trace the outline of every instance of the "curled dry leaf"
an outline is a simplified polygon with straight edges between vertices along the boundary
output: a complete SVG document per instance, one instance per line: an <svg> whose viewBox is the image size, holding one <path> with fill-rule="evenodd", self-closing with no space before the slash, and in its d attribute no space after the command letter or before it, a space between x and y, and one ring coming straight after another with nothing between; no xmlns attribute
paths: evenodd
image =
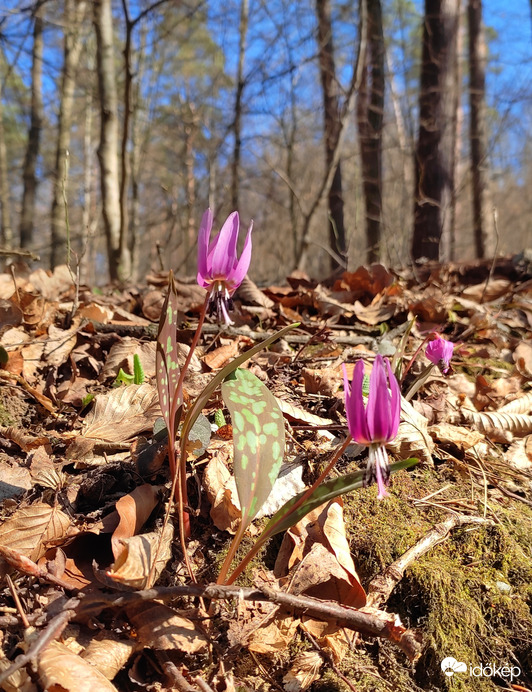
<svg viewBox="0 0 532 692"><path fill-rule="evenodd" d="M214 524L219 529L235 534L242 517L235 480L224 463L221 451L209 461L203 475L203 483L208 499L211 504L210 514Z"/></svg>
<svg viewBox="0 0 532 692"><path fill-rule="evenodd" d="M153 486L149 484L144 484L137 487L130 493L120 498L116 504L116 510L119 516L119 523L113 533L112 540L112 547L115 560L118 560L123 550L123 541L137 534L145 523L154 509L158 502L159 496L160 486Z"/></svg>
<svg viewBox="0 0 532 692"><path fill-rule="evenodd" d="M428 421L423 415L416 411L412 405L402 397L401 400L401 420L396 438L387 444L387 448L402 459L410 457L417 457L426 463L432 465L432 453L434 449L434 444L431 437L428 432Z"/></svg>
<svg viewBox="0 0 532 692"><path fill-rule="evenodd" d="M502 406L497 409L498 413L529 414L532 410L532 391L530 391L525 394L514 400Z"/></svg>
<svg viewBox="0 0 532 692"><path fill-rule="evenodd" d="M460 414L463 421L474 427L479 431L490 437L497 436L497 439L502 439L496 435L499 433L509 433L516 436L523 436L532 433L532 415L506 413L498 411L488 412L480 412L462 408Z"/></svg>
<svg viewBox="0 0 532 692"><path fill-rule="evenodd" d="M1 689L5 692L38 692L37 686L34 683L29 676L27 671L23 668L16 671L10 675L7 679L3 681ZM7 658L2 650L0 648L0 672L7 670L12 665L12 661Z"/></svg>
<svg viewBox="0 0 532 692"><path fill-rule="evenodd" d="M130 337L124 337L123 339L112 346L106 359L104 367L99 379L103 382L107 380L116 378L121 367L127 373L131 375L134 373L134 354L138 356L144 373L147 380L155 376L155 365L156 341L146 342L142 342L137 339Z"/></svg>
<svg viewBox="0 0 532 692"><path fill-rule="evenodd" d="M120 553L114 564L107 574L114 581L134 589L143 589L149 587L148 578L155 559L154 580L155 582L171 557L172 542L174 534L173 524L168 523L161 538L161 530L134 536L121 540Z"/></svg>
<svg viewBox="0 0 532 692"><path fill-rule="evenodd" d="M532 435L528 436L528 437L515 440L508 449L505 454L505 458L514 469L521 471L529 471L532 467Z"/></svg>
<svg viewBox="0 0 532 692"><path fill-rule="evenodd" d="M429 432L433 439L437 440L441 443L454 445L464 451L484 440L484 436L482 433L462 427L444 423L438 425L434 425L429 428Z"/></svg>
<svg viewBox="0 0 532 692"><path fill-rule="evenodd" d="M64 537L70 525L70 518L58 508L44 503L36 503L28 507L17 510L0 528L0 544L18 551L35 562L44 555L47 545L50 541Z"/></svg>
<svg viewBox="0 0 532 692"><path fill-rule="evenodd" d="M96 668L109 680L113 680L114 678L126 664L131 656L138 648L137 642L130 640L120 639L107 630L93 638L86 649L81 654L82 658Z"/></svg>
<svg viewBox="0 0 532 692"><path fill-rule="evenodd" d="M528 379L532 379L532 344L525 342L521 342L514 351L513 356L518 372L524 377Z"/></svg>
<svg viewBox="0 0 532 692"><path fill-rule="evenodd" d="M146 430L151 430L156 419L161 415L156 388L147 383L142 384L123 386L112 390L108 393L95 396L95 405L86 417L83 424L82 434L84 437L115 442L125 441Z"/></svg>
<svg viewBox="0 0 532 692"><path fill-rule="evenodd" d="M72 652L63 644L57 641L52 641L42 652L38 659L37 671L40 683L44 690L63 692L116 692L116 688L99 670L76 654Z"/></svg>
<svg viewBox="0 0 532 692"><path fill-rule="evenodd" d="M323 659L320 653L316 651L304 651L297 653L293 660L289 671L283 676L284 690L287 692L303 692L309 688L320 676L320 670L323 663Z"/></svg>
<svg viewBox="0 0 532 692"><path fill-rule="evenodd" d="M5 499L18 497L28 490L32 487L31 477L28 469L15 463L11 463L3 459L0 459L0 503Z"/></svg>
<svg viewBox="0 0 532 692"><path fill-rule="evenodd" d="M204 651L207 647L208 641L204 634L197 629L192 620L182 615L175 610L163 604L156 602L138 602L127 607L126 612L136 630L138 640L141 645L155 649L170 650L176 649L189 654Z"/></svg>
<svg viewBox="0 0 532 692"><path fill-rule="evenodd" d="M65 363L77 342L77 336L79 325L79 319L77 319L75 325L68 330L63 330L51 324L48 331L48 338L45 343L43 355L47 364L52 366L57 367Z"/></svg>

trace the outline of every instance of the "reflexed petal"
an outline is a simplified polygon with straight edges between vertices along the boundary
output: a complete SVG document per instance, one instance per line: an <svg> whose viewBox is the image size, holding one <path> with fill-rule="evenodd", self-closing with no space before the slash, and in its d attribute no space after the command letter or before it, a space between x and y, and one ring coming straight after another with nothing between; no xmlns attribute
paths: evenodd
<svg viewBox="0 0 532 692"><path fill-rule="evenodd" d="M356 442L363 444L370 444L371 439L366 419L362 389L364 374L364 363L360 359L355 366L351 388L349 385L345 365L343 365L344 379L345 405L349 431Z"/></svg>
<svg viewBox="0 0 532 692"><path fill-rule="evenodd" d="M198 235L198 283L204 286L205 280L209 273L207 260L209 247L209 239L213 222L212 212L209 207L203 215Z"/></svg>
<svg viewBox="0 0 532 692"><path fill-rule="evenodd" d="M390 396L388 389L382 356L377 354L370 377L370 381L368 401L366 414L367 420L367 425L372 442L383 442L390 439L390 431L392 426L390 406Z"/></svg>
<svg viewBox="0 0 532 692"><path fill-rule="evenodd" d="M391 423L387 440L388 441L394 438L397 434L400 421L401 401L401 394L399 385L390 365L389 360L384 358L388 374L389 388L391 392L391 401L390 405Z"/></svg>
<svg viewBox="0 0 532 692"><path fill-rule="evenodd" d="M227 278L237 259L236 250L239 228L239 215L236 211L229 215L215 239L211 252L209 252L208 263L211 276L218 278Z"/></svg>
<svg viewBox="0 0 532 692"><path fill-rule="evenodd" d="M230 285L230 290L232 291L236 290L241 283L248 271L251 260L252 247L251 234L253 227L253 220L249 227L242 252L240 257L227 277Z"/></svg>

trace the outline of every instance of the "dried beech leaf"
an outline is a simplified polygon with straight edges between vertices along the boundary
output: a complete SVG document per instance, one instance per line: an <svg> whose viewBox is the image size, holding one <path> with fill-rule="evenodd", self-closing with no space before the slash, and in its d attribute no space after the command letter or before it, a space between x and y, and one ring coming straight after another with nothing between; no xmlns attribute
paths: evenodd
<svg viewBox="0 0 532 692"><path fill-rule="evenodd" d="M124 337L122 340L114 344L109 352L102 372L99 379L103 381L116 378L121 367L128 374L134 375L134 355L137 354L141 363L146 379L148 380L155 376L155 363L156 345L154 341L148 342L141 342L137 339L130 337Z"/></svg>
<svg viewBox="0 0 532 692"><path fill-rule="evenodd" d="M464 451L484 440L484 436L482 433L462 427L444 423L436 425L432 425L429 429L431 436L435 439L444 444L451 444L455 445L460 449Z"/></svg>
<svg viewBox="0 0 532 692"><path fill-rule="evenodd" d="M417 457L429 464L432 464L432 453L434 449L434 444L431 437L428 432L428 421L422 414L418 413L410 403L401 396L401 421L396 438L387 444L387 448L402 459L411 456Z"/></svg>
<svg viewBox="0 0 532 692"><path fill-rule="evenodd" d="M113 580L134 589L148 588L148 579L155 557L154 581L158 578L171 556L171 549L174 532L173 525L169 522L165 528L161 541L161 530L134 536L121 540L121 551L118 558L107 574Z"/></svg>
<svg viewBox="0 0 532 692"><path fill-rule="evenodd" d="M127 607L126 612L137 632L137 636L140 643L153 649L172 650L177 649L189 654L200 652L207 648L208 641L204 634L197 629L192 621L166 605L156 602L140 602Z"/></svg>
<svg viewBox="0 0 532 692"><path fill-rule="evenodd" d="M115 442L125 441L146 430L151 430L157 417L161 415L158 403L158 397L156 388L147 383L139 385L130 385L111 390L108 394L96 395L94 407L85 418L82 431L84 437Z"/></svg>
<svg viewBox="0 0 532 692"><path fill-rule="evenodd" d="M498 408L496 412L500 413L525 414L532 412L532 390L522 396Z"/></svg>
<svg viewBox="0 0 532 692"><path fill-rule="evenodd" d="M71 523L70 518L59 509L44 503L36 503L28 507L17 510L12 517L5 522L0 528L0 544L18 551L35 562L46 552L46 543L64 536Z"/></svg>
<svg viewBox="0 0 532 692"><path fill-rule="evenodd" d="M32 487L31 477L27 468L14 464L8 462L0 458L0 502L8 498L16 498Z"/></svg>
<svg viewBox="0 0 532 692"><path fill-rule="evenodd" d="M23 668L16 671L10 675L7 679L3 681L1 688L4 692L39 692L35 684L29 676L27 671ZM6 658L2 650L0 650L0 672L7 670L12 665L12 661Z"/></svg>
<svg viewBox="0 0 532 692"><path fill-rule="evenodd" d="M138 646L137 642L132 640L119 639L113 636L111 632L106 631L93 638L86 649L81 653L81 657L96 668L109 680L113 680L114 678L126 664L133 653L137 650Z"/></svg>
<svg viewBox="0 0 532 692"><path fill-rule="evenodd" d="M506 413L498 411L490 412L479 412L461 408L460 413L463 421L474 426L478 430L488 436L492 435L494 431L507 432L517 436L523 436L532 433L532 415Z"/></svg>
<svg viewBox="0 0 532 692"><path fill-rule="evenodd" d="M520 471L526 471L532 469L532 436L515 440L508 449L505 454L505 458L512 467Z"/></svg>
<svg viewBox="0 0 532 692"><path fill-rule="evenodd" d="M283 414L296 421L319 427L321 426L325 427L334 423L333 419L323 418L310 413L303 409L304 408L297 407L282 399L276 397L278 405Z"/></svg>
<svg viewBox="0 0 532 692"><path fill-rule="evenodd" d="M41 446L46 446L50 448L49 440L45 437L39 437L29 434L18 428L12 427L2 428L0 430L2 437L13 441L19 446L22 451L27 452Z"/></svg>
<svg viewBox="0 0 532 692"><path fill-rule="evenodd" d="M51 365L57 367L65 363L76 344L79 325L79 319L77 319L75 324L68 330L63 330L51 324L48 331L48 338L45 343L43 355L46 360L47 365Z"/></svg>
<svg viewBox="0 0 532 692"><path fill-rule="evenodd" d="M112 548L115 559L117 561L123 549L122 544L124 540L136 535L140 530L147 520L158 502L159 496L160 486L153 486L149 484L144 484L137 487L130 493L120 498L116 504L116 510L120 518L119 523L112 536Z"/></svg>
<svg viewBox="0 0 532 692"><path fill-rule="evenodd" d="M117 688L96 668L76 654L72 652L63 644L57 641L52 641L42 652L38 659L38 671L39 681L43 688L51 692L116 692Z"/></svg>
<svg viewBox="0 0 532 692"><path fill-rule="evenodd" d="M235 480L227 468L220 455L216 455L211 459L206 468L203 477L203 482L207 496L211 504L210 514L215 526L234 535L240 524L242 514Z"/></svg>
<svg viewBox="0 0 532 692"><path fill-rule="evenodd" d="M303 692L309 688L316 680L320 678L320 670L323 663L323 659L320 653L316 651L303 651L296 654L291 664L290 670L283 676L284 690L287 692Z"/></svg>

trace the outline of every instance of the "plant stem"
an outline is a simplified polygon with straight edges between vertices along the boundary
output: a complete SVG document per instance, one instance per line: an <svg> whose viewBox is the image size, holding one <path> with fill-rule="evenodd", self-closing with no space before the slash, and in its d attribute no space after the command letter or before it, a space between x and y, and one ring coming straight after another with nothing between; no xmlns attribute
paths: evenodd
<svg viewBox="0 0 532 692"><path fill-rule="evenodd" d="M294 512L298 509L305 503L315 490L323 481L345 451L352 440L351 435L348 435L345 441L336 450L332 458L324 470L316 480L290 509L290 513ZM267 539L276 533L276 523L267 532L259 537L253 547L235 569L225 583L229 585L233 583L238 576L240 575L260 549ZM285 517L281 517L278 521L285 520ZM217 583L222 583L220 580L221 574Z"/></svg>
<svg viewBox="0 0 532 692"><path fill-rule="evenodd" d="M221 568L216 584L223 584L226 578L233 559L247 527L242 521L237 532L232 541L228 552Z"/></svg>

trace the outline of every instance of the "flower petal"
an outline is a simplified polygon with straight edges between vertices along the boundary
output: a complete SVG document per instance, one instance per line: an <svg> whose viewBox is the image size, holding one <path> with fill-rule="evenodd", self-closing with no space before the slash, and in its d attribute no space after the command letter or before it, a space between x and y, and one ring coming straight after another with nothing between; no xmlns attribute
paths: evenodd
<svg viewBox="0 0 532 692"><path fill-rule="evenodd" d="M345 365L343 365L344 381L345 405L349 431L354 440L361 444L370 444L370 436L366 419L362 389L364 374L364 363L360 359L355 366L351 387L349 385Z"/></svg>
<svg viewBox="0 0 532 692"><path fill-rule="evenodd" d="M401 401L401 394L399 385L390 365L389 361L386 357L384 360L386 365L388 376L389 388L391 392L390 413L390 425L388 441L396 437L400 421Z"/></svg>
<svg viewBox="0 0 532 692"><path fill-rule="evenodd" d="M209 239L212 227L213 221L212 211L208 208L203 215L198 235L198 283L203 286L205 285L205 280L209 273L207 260L209 245Z"/></svg>
<svg viewBox="0 0 532 692"><path fill-rule="evenodd" d="M227 278L237 259L236 250L239 228L239 217L238 212L234 211L226 220L216 237L209 255L210 271L213 278Z"/></svg>
<svg viewBox="0 0 532 692"><path fill-rule="evenodd" d="M228 277L229 286L232 293L241 283L248 271L251 260L252 247L251 234L253 227L253 221L251 221L247 234L242 252L240 257L229 274Z"/></svg>

